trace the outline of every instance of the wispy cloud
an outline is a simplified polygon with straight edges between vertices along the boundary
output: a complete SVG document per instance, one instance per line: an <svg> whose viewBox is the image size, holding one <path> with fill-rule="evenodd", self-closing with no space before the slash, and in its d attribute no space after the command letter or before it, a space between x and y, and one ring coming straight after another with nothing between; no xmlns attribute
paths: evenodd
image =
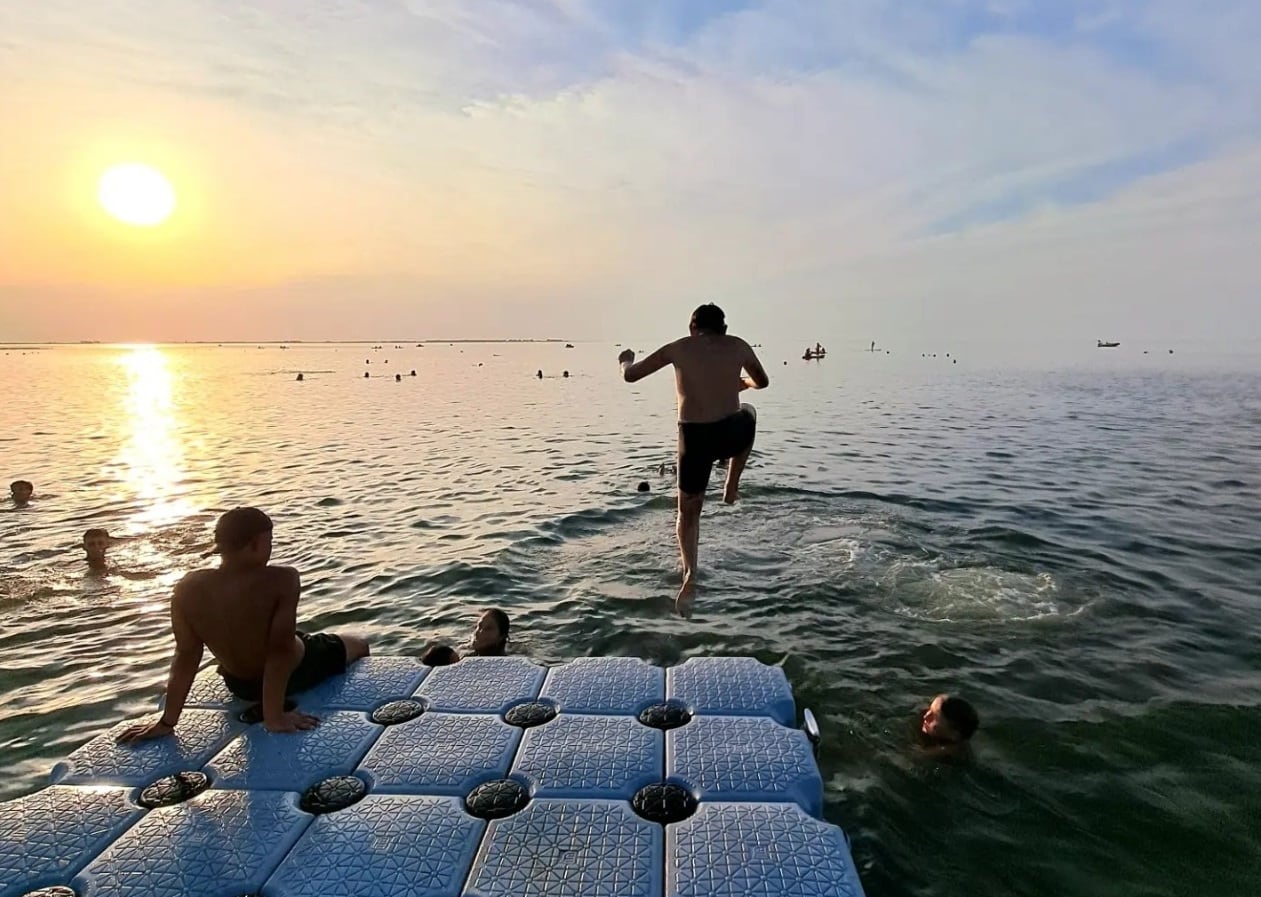
<svg viewBox="0 0 1261 897"><path fill-rule="evenodd" d="M1106 309L1130 309L1137 300L1112 288L1119 283L1165 305L1152 320L1174 321L1181 302L1254 323L1261 262L1243 249L1238 228L1257 228L1260 188L1251 176L1261 138L1261 80L1253 59L1261 34L1261 6L1224 0L1194 9L1171 0L1041 3L1012 0L790 0L620 3L613 0L276 0L263 4L177 0L155 7L130 0L46 0L38 5L0 7L0 79L12 87L0 108L7 121L50 91L119 104L123 123L159 108L174 135L211 109L258 152L233 152L236 179L259 187L249 201L284 243L286 228L344 252L293 253L292 284L272 292L309 290L312 278L364 278L384 305L413 320L416 293L499 307L512 293L549 332L559 321L628 326L704 295L746 305L752 319L789 327L793 317L756 312L759 297L773 297L809 319L888 329L942 328L1004 332L1031 315L1070 328L1046 309L1064 308L1066 286ZM294 196L313 189L324 197L328 219L318 223ZM1212 297L1193 289L1186 271L1211 269ZM1001 310L978 302L991 282L1007 292ZM589 304L633 298L635 310L590 311ZM250 155L274 160L265 172Z"/></svg>

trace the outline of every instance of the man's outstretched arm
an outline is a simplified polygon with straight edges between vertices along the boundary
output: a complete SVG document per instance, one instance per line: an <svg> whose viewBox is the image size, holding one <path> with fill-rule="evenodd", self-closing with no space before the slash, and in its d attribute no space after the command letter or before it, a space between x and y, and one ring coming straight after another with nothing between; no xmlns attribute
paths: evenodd
<svg viewBox="0 0 1261 897"><path fill-rule="evenodd" d="M172 733L179 719L203 655L204 645L185 618L182 610L181 593L184 582L176 586L171 605L171 618L175 649L169 675L163 713L156 722L131 726L119 734L117 740L121 742L141 741L165 736Z"/></svg>
<svg viewBox="0 0 1261 897"><path fill-rule="evenodd" d="M671 349L673 344L667 344L638 362L634 362L634 352L628 349L623 351L619 356L624 380L629 383L635 382L655 372L671 362Z"/></svg>
<svg viewBox="0 0 1261 897"><path fill-rule="evenodd" d="M749 375L745 382L748 387L758 389L763 389L769 386L769 377L753 349L745 343L746 355L742 365Z"/></svg>

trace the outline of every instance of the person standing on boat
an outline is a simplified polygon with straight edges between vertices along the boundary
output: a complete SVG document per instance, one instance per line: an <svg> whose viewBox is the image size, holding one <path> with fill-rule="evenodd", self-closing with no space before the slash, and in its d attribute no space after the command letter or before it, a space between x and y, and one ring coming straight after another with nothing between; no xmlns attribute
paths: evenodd
<svg viewBox="0 0 1261 897"><path fill-rule="evenodd" d="M678 416L678 514L676 530L683 570L683 581L675 603L678 612L686 617L695 590L700 518L706 490L715 460L729 460L723 499L728 504L736 502L741 477L756 435L756 411L751 405L740 403L739 393L747 388L764 389L770 384L768 375L750 345L744 340L728 334L724 311L712 303L698 307L691 316L688 336L663 346L637 363L632 350L624 350L618 357L625 382L633 383L670 364L675 368Z"/></svg>

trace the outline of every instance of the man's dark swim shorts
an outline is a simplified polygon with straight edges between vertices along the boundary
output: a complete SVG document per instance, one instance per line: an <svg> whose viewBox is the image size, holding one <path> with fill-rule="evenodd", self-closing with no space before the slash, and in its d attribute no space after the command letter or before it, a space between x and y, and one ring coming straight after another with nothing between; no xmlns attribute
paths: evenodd
<svg viewBox="0 0 1261 897"><path fill-rule="evenodd" d="M739 412L717 421L706 423L679 423L678 472L678 486L680 491L688 495L704 494L715 462L741 454L753 443L756 429L756 418L748 408L742 408Z"/></svg>
<svg viewBox="0 0 1261 897"><path fill-rule="evenodd" d="M339 636L324 633L313 634L297 631L297 635L303 643L305 649L303 659L290 675L286 689L287 696L309 689L331 677L345 672L347 664L346 645ZM230 691L239 698L252 701L261 700L262 681L242 679L225 672L220 667L220 673Z"/></svg>

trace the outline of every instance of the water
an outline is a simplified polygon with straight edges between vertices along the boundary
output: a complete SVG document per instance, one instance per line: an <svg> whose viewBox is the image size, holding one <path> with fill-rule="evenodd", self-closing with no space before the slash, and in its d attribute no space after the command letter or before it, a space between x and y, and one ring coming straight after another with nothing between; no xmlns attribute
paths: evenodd
<svg viewBox="0 0 1261 897"><path fill-rule="evenodd" d="M430 638L464 639L480 606L501 605L513 616L515 650L547 663L585 654L630 654L669 664L697 654L750 654L785 667L799 701L821 718L828 817L848 829L869 895L1251 894L1261 872L1261 599L1261 366L1254 357L1084 349L1036 356L971 349L957 365L914 346L885 357L837 346L823 363L803 363L792 346L763 349L773 388L755 395L762 429L739 506L707 506L701 537L702 588L691 621L669 613L677 578L670 483L649 470L672 454L672 383L665 373L629 388L617 378L612 346L390 344L364 346L66 347L0 353L0 457L5 475L34 480L39 498L28 510L0 513L0 798L36 790L55 761L120 717L150 712L164 680L170 649L165 601L179 574L201 563L215 514L236 504L259 504L276 519L276 559L303 571L305 623L367 633L378 652L418 652ZM937 691L959 689L984 717L969 765L926 761L907 746L914 710ZM88 525L128 538L111 551L121 571L104 579L87 578L77 541Z"/></svg>

